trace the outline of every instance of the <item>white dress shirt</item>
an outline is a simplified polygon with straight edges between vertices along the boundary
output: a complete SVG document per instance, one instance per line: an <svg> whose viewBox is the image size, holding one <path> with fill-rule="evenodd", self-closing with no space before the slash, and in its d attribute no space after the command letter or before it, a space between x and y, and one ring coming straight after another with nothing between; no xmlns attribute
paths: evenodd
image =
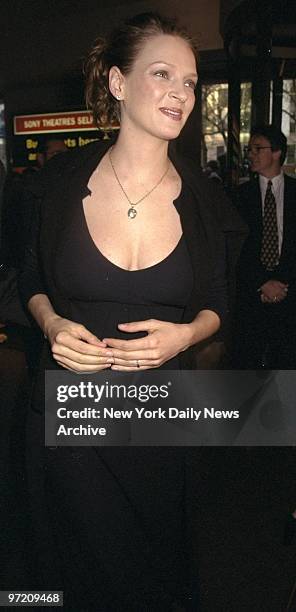
<svg viewBox="0 0 296 612"><path fill-rule="evenodd" d="M272 191L275 198L276 203L277 221L278 232L279 250L279 256L281 253L283 237L283 226L284 204L284 175L282 171L280 174L276 176L271 179L264 176L259 174L259 181L261 193L262 205L262 217L264 213L264 203L268 182L271 180L272 184Z"/></svg>

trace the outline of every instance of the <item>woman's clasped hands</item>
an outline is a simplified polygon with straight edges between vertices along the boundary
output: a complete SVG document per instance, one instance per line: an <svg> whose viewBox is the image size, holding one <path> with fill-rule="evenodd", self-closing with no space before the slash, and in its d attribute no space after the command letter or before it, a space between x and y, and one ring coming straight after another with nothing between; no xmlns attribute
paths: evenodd
<svg viewBox="0 0 296 612"><path fill-rule="evenodd" d="M54 314L47 322L45 332L51 346L52 354L57 363L64 368L78 373L82 373L86 372L91 373L110 368L113 362L112 355L112 351L108 350L106 344L99 339L82 325Z"/></svg>
<svg viewBox="0 0 296 612"><path fill-rule="evenodd" d="M66 369L80 373L86 372L91 373L106 369L122 371L134 371L140 368L145 369L156 368L186 349L190 344L190 335L189 326L185 324L178 324L151 319L152 320L118 324L118 330L128 333L146 332L145 337L128 340L109 338L99 339L82 325L56 315L47 322L46 335L50 343L53 357L59 365Z"/></svg>
<svg viewBox="0 0 296 612"><path fill-rule="evenodd" d="M112 370L131 371L141 368L142 370L146 369L157 368L180 353L190 346L190 326L186 324L178 324L152 319L143 321L119 324L118 329L126 333L146 332L145 336L141 338L126 340L107 338L102 340L112 349L114 361L112 366Z"/></svg>

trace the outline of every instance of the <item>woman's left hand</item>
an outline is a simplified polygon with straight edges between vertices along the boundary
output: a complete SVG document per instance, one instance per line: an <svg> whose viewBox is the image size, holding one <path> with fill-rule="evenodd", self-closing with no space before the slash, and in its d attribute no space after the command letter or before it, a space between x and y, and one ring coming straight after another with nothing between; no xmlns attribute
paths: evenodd
<svg viewBox="0 0 296 612"><path fill-rule="evenodd" d="M123 340L111 338L104 338L103 343L104 341L113 353L114 362L111 367L112 370L131 371L157 368L190 346L191 340L191 333L189 325L185 324L178 324L151 319L149 320L120 324L118 326L119 330L130 333L141 332L147 332L146 336L141 338L129 340Z"/></svg>

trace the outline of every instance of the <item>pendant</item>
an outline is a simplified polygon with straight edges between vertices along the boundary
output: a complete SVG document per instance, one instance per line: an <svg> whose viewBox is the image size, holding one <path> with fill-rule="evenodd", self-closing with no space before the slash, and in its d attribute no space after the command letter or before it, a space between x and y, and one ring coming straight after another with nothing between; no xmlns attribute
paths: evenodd
<svg viewBox="0 0 296 612"><path fill-rule="evenodd" d="M134 219L137 215L137 210L132 206L133 207L129 208L128 213L127 213L129 218L132 219Z"/></svg>

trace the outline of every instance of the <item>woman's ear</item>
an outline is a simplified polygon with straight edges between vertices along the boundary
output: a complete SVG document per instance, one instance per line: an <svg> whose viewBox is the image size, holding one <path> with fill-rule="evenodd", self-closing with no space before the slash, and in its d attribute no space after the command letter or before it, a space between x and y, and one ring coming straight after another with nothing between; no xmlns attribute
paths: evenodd
<svg viewBox="0 0 296 612"><path fill-rule="evenodd" d="M112 66L109 72L109 88L112 95L119 101L124 99L124 77L121 72L119 68L116 66Z"/></svg>

